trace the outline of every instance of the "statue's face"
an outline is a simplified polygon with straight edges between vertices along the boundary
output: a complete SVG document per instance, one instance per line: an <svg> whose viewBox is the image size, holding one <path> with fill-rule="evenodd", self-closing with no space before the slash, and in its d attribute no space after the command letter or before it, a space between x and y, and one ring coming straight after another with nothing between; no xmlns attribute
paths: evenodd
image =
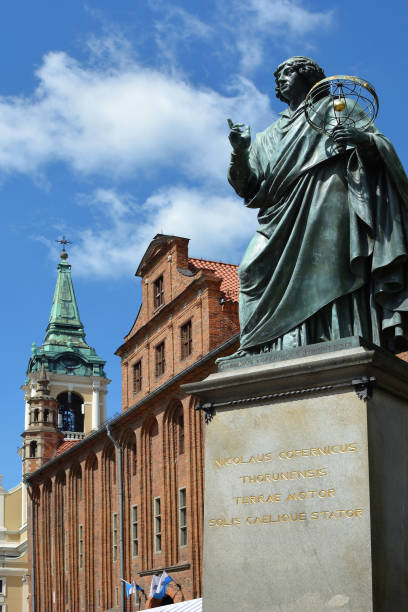
<svg viewBox="0 0 408 612"><path fill-rule="evenodd" d="M289 63L284 64L277 76L277 82L281 95L287 102L300 97L306 94L308 89L305 79L298 73L293 65Z"/></svg>

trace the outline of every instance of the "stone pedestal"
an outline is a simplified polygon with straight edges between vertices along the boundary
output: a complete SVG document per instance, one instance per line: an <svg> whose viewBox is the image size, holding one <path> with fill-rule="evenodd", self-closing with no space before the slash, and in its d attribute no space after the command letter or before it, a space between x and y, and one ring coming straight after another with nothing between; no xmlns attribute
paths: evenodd
<svg viewBox="0 0 408 612"><path fill-rule="evenodd" d="M358 339L351 339L350 348L317 354L313 346L303 357L259 365L226 370L184 388L198 396L206 414L205 503L203 590L204 612L230 612L234 610L253 610L257 612L312 612L335 610L359 612L404 612L408 606L408 364L375 347L361 346Z"/></svg>

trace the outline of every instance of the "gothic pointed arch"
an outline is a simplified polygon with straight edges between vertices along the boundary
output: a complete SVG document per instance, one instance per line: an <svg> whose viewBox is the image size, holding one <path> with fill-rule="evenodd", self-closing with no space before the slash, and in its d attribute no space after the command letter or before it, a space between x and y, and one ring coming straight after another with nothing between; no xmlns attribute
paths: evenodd
<svg viewBox="0 0 408 612"><path fill-rule="evenodd" d="M41 585L42 594L41 599L45 609L52 609L51 592L52 588L51 561L52 556L51 545L51 526L53 522L52 515L51 498L52 500L52 483L50 479L47 479L43 484L41 488L41 505L42 509L41 534L41 547L39 551L42 559L48 559L48 563L44 564Z"/></svg>
<svg viewBox="0 0 408 612"><path fill-rule="evenodd" d="M67 507L68 529L68 538L70 554L68 561L67 587L71 612L79 612L77 593L77 586L79 582L78 560L79 554L78 528L79 504L82 498L82 470L79 462L74 462L71 466L68 477L68 502Z"/></svg>
<svg viewBox="0 0 408 612"><path fill-rule="evenodd" d="M185 468L184 463L185 438L184 425L184 407L179 399L174 398L169 404L166 410L164 420L164 431L163 433L165 452L169 459L164 465L165 473L165 495L166 521L168 527L165 534L166 540L166 552L167 550L166 562L170 565L178 563L180 559L179 524L179 506L180 486L185 484L182 477Z"/></svg>
<svg viewBox="0 0 408 612"><path fill-rule="evenodd" d="M54 564L55 568L54 573L57 589L59 593L63 595L62 600L65 601L65 575L66 569L65 565L66 529L67 522L65 518L66 508L66 477L64 469L60 469L56 474L54 488L54 528L55 532L54 545ZM57 598L57 603L56 612L64 612L65 607L61 607L61 598Z"/></svg>
<svg viewBox="0 0 408 612"><path fill-rule="evenodd" d="M125 574L130 576L131 572L132 550L132 498L136 485L136 481L135 477L137 473L137 455L136 434L131 428L127 428L120 434L119 443L122 448L123 482L123 497L124 501L123 508L124 548Z"/></svg>
<svg viewBox="0 0 408 612"><path fill-rule="evenodd" d="M204 422L203 410L195 410L199 399L191 397L188 405L189 425L189 435L190 445L188 453L190 457L190 475L191 489L189 498L191 505L191 515L197 517L197 523L200 528L191 530L191 547L193 562L193 580L194 594L202 593L202 561L203 539L204 509ZM195 473L199 476L194 478Z"/></svg>
<svg viewBox="0 0 408 612"><path fill-rule="evenodd" d="M142 463L141 467L142 489L142 512L143 520L142 541L141 562L144 567L149 568L153 567L154 561L161 548L158 537L154 542L155 534L159 532L153 526L154 516L153 507L155 494L159 489L160 482L164 475L160 471L160 464L162 463L163 449L160 445L159 427L157 419L153 414L148 414L143 423L141 433L141 451Z"/></svg>
<svg viewBox="0 0 408 612"><path fill-rule="evenodd" d="M88 455L85 461L85 469L86 471L91 470L96 470L98 467L98 460L94 452L93 451L88 454Z"/></svg>
<svg viewBox="0 0 408 612"><path fill-rule="evenodd" d="M121 434L119 442L123 449L124 453L124 464L126 472L130 477L136 475L137 467L137 453L136 436L135 432L131 428L127 428Z"/></svg>
<svg viewBox="0 0 408 612"><path fill-rule="evenodd" d="M116 453L115 448L111 440L107 439L102 452L101 469L102 467L102 490L104 490L102 508L102 554L103 573L105 580L101 586L102 596L101 609L114 607L114 597L113 558L112 550L113 544L113 514L114 510L113 501L116 497L117 492L116 475Z"/></svg>
<svg viewBox="0 0 408 612"><path fill-rule="evenodd" d="M96 592L95 576L96 562L96 552L95 548L96 534L98 527L98 522L95 521L95 494L98 465L98 461L94 452L90 452L85 460L84 479L85 519L84 549L85 555L85 587L87 595L87 604L90 610L95 609L97 601Z"/></svg>

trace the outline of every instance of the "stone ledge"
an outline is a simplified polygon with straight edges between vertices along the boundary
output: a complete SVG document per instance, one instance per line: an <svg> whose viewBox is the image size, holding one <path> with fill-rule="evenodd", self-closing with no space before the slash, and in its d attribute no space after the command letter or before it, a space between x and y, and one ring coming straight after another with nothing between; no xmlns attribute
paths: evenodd
<svg viewBox="0 0 408 612"><path fill-rule="evenodd" d="M142 577L145 576L153 575L159 572L166 571L167 573L169 572L173 572L184 571L190 569L191 565L190 563L186 563L186 564L167 566L145 570L138 572L138 575Z"/></svg>
<svg viewBox="0 0 408 612"><path fill-rule="evenodd" d="M378 386L400 397L408 398L408 364L380 347L361 341L361 346L290 359L224 371L212 374L203 381L181 385L186 393L198 395L202 403L247 398L266 393L281 393L342 383L353 388L353 379L367 377L375 377Z"/></svg>

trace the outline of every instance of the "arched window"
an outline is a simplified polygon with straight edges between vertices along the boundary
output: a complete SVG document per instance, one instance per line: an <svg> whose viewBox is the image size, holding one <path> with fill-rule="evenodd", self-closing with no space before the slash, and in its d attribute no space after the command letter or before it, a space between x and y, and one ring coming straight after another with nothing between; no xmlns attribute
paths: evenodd
<svg viewBox="0 0 408 612"><path fill-rule="evenodd" d="M30 458L35 458L37 455L37 442L35 441L31 441L30 444Z"/></svg>
<svg viewBox="0 0 408 612"><path fill-rule="evenodd" d="M59 427L62 431L83 432L84 430L84 416L82 412L83 399L79 394L69 391L58 395L57 399L58 403Z"/></svg>
<svg viewBox="0 0 408 612"><path fill-rule="evenodd" d="M44 416L43 418L44 422L48 422L49 418L49 411L50 410L46 409L44 411Z"/></svg>
<svg viewBox="0 0 408 612"><path fill-rule="evenodd" d="M39 419L39 409L35 409L34 412L34 423L37 423Z"/></svg>

